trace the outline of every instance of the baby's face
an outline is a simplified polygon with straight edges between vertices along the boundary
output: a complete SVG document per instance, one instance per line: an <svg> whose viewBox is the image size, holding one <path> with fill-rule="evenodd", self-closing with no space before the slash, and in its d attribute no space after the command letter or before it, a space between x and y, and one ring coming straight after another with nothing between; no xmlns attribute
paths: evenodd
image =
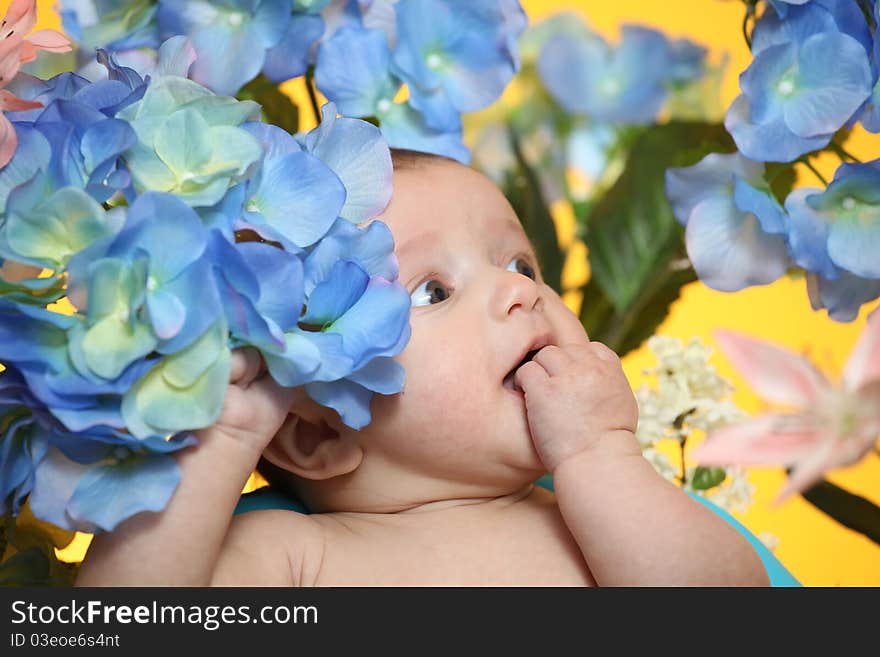
<svg viewBox="0 0 880 657"><path fill-rule="evenodd" d="M372 405L373 422L360 432L365 451L381 450L390 464L416 469L433 476L503 482L543 471L528 430L524 396L512 386L509 375L530 351L544 345L583 339L584 331L580 323L555 292L543 282L533 249L506 197L487 178L464 165L442 162L420 163L417 168L395 171L393 200L380 218L392 231L400 267L399 281L411 292L411 340L397 359L407 371L404 393L391 396L376 395Z"/></svg>

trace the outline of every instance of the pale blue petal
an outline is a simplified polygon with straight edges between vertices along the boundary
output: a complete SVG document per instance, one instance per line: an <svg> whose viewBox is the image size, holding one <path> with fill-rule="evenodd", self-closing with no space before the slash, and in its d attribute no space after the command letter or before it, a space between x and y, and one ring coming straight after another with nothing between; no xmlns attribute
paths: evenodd
<svg viewBox="0 0 880 657"><path fill-rule="evenodd" d="M301 248L309 246L324 236L342 210L346 201L346 189L339 177L318 158L305 152L295 152L264 163L259 189L246 205L250 213L259 213L267 224Z"/></svg>
<svg viewBox="0 0 880 657"><path fill-rule="evenodd" d="M390 52L386 34L379 30L367 30L356 28L345 28L340 30L331 38L321 43L318 52L315 74L315 82L319 90L331 101L336 103L339 112L346 116L359 117L373 116L377 114L377 107L382 100L392 101L399 85L394 83L389 72Z"/></svg>
<svg viewBox="0 0 880 657"><path fill-rule="evenodd" d="M369 359L375 356L394 355L387 352L398 346L402 335L407 331L411 303L410 296L402 285L374 277L369 283L364 293L353 307L344 315L333 323L328 331L338 333L343 336L346 352L354 358L356 367L360 367Z"/></svg>
<svg viewBox="0 0 880 657"><path fill-rule="evenodd" d="M389 145L393 147L432 153L454 159L467 165L471 159L471 152L464 143L461 130L446 132L435 130L427 126L424 117L407 104L394 105L382 118L382 131Z"/></svg>
<svg viewBox="0 0 880 657"><path fill-rule="evenodd" d="M386 207L391 198L392 184L392 166L389 148L379 129L369 123L357 119L335 118L335 106L331 103L324 105L322 125L309 133L305 139L307 150L324 162L340 179L345 186L347 197L340 216L354 223L359 223L376 216Z"/></svg>
<svg viewBox="0 0 880 657"><path fill-rule="evenodd" d="M67 505L68 514L81 526L95 527L99 530L111 531L122 521L142 511L160 511L165 508L180 480L180 470L174 458L163 454L131 456L116 464L95 465L82 475Z"/></svg>
<svg viewBox="0 0 880 657"><path fill-rule="evenodd" d="M365 365L348 376L347 379L361 385L367 389L382 394L389 395L398 393L403 390L405 381L405 369L391 357L378 357L372 359Z"/></svg>
<svg viewBox="0 0 880 657"><path fill-rule="evenodd" d="M280 82L303 75L306 71L309 63L308 57L311 46L324 33L324 21L319 15L294 13L291 17L286 32L279 43L267 51L262 71L272 82ZM322 60L318 58L319 65Z"/></svg>
<svg viewBox="0 0 880 657"><path fill-rule="evenodd" d="M301 258L295 254L258 242L239 243L236 247L242 255L259 282L260 288L257 308L261 314L271 319L284 331L296 325L303 303L303 267Z"/></svg>
<svg viewBox="0 0 880 657"><path fill-rule="evenodd" d="M808 138L803 138L796 135L787 128L781 116L768 124L751 123L748 101L744 95L740 95L733 101L725 116L725 127L734 139L739 150L747 157L756 161L789 162L794 160L806 153L820 149L827 145L833 135L829 134Z"/></svg>
<svg viewBox="0 0 880 657"><path fill-rule="evenodd" d="M784 105L785 122L792 132L801 137L813 137L835 132L848 120L871 94L873 85L872 76L867 55L864 49L854 38L841 34L830 33L812 36L799 49L799 74L797 84L798 90L793 98ZM835 53L829 58L828 53Z"/></svg>
<svg viewBox="0 0 880 657"><path fill-rule="evenodd" d="M338 319L354 305L361 297L369 281L369 276L360 266L353 262L346 260L342 260L335 263L327 279L318 284L308 297L306 313L300 320L303 324L311 324L322 328Z"/></svg>
<svg viewBox="0 0 880 657"><path fill-rule="evenodd" d="M873 213L864 208L857 217L844 215L836 217L829 227L828 242L828 255L835 264L861 277L875 279L880 278L880 206L873 206Z"/></svg>
<svg viewBox="0 0 880 657"><path fill-rule="evenodd" d="M839 278L830 280L809 272L806 273L807 289L813 310L827 309L829 318L839 322L851 322L857 318L861 306L880 297L880 279L863 279L841 269Z"/></svg>
<svg viewBox="0 0 880 657"><path fill-rule="evenodd" d="M308 339L300 332L296 330L285 334L286 350L282 353L271 353L263 350L262 354L272 377L282 386L291 387L300 386L313 380L313 376L322 364L324 358L317 345Z"/></svg>
<svg viewBox="0 0 880 657"><path fill-rule="evenodd" d="M738 210L745 212L750 212L757 217L763 230L768 233L786 233L786 223L785 212L776 199L769 188L757 189L741 178L734 174L734 191L733 195L734 203Z"/></svg>
<svg viewBox="0 0 880 657"><path fill-rule="evenodd" d="M754 215L739 212L730 199L714 198L705 200L695 206L690 215L686 231L687 252L700 279L708 286L721 291L731 292L755 285L764 285L775 281L787 271L790 261L783 236L764 233Z"/></svg>
<svg viewBox="0 0 880 657"><path fill-rule="evenodd" d="M682 225L686 225L689 216L696 205L706 199L717 197L730 197L734 175L748 181L762 180L764 168L762 163L749 160L738 153L725 154L719 153L710 153L696 164L688 167L668 168L665 174L665 190L675 216Z"/></svg>
<svg viewBox="0 0 880 657"><path fill-rule="evenodd" d="M829 218L826 214L816 210L806 201L808 197L821 193L819 188L800 188L791 192L784 203L789 217L789 226L788 239L792 257L798 265L808 271L829 279L837 278L840 274L838 268L831 259L828 252Z"/></svg>
<svg viewBox="0 0 880 657"><path fill-rule="evenodd" d="M338 381L328 382L315 382L306 384L304 388L308 395L315 401L322 405L336 410L344 424L358 431L371 422L370 407L373 393L357 383L343 379Z"/></svg>

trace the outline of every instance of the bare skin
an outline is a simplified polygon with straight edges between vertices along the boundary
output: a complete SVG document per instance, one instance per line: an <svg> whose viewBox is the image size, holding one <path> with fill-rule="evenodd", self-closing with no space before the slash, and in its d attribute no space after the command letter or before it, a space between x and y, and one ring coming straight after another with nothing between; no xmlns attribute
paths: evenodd
<svg viewBox="0 0 880 657"><path fill-rule="evenodd" d="M307 586L388 585L762 585L768 582L759 557L733 528L660 477L642 456L634 436L637 419L636 403L615 353L587 337L579 321L541 278L532 249L508 203L490 181L464 165L434 162L395 172L394 197L382 217L394 235L402 282L413 296L411 341L397 359L408 372L403 394L374 397L371 424L359 432L347 428L333 411L316 405L299 391L281 388L263 372L257 352L246 349L234 352L231 381L220 421L199 433L201 444L179 455L183 481L163 514L139 514L93 544L79 574L79 585L284 585ZM260 456L298 476L298 493L315 513L307 515L281 510L252 512L230 519L241 489ZM531 484L546 471L554 474L555 494ZM516 369L528 351L534 358Z"/></svg>

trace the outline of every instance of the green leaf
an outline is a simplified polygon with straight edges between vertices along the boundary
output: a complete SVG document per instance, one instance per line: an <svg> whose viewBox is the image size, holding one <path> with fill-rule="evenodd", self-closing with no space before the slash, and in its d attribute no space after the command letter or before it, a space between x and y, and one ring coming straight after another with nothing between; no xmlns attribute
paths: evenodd
<svg viewBox="0 0 880 657"><path fill-rule="evenodd" d="M289 97L282 92L277 84L260 74L241 89L236 96L239 100L252 100L259 103L262 107L263 120L279 127L291 134L297 133L299 129L299 110Z"/></svg>
<svg viewBox="0 0 880 657"><path fill-rule="evenodd" d="M723 482L727 474L724 468L706 467L698 466L695 470L691 482L691 486L696 490L707 490L719 485Z"/></svg>
<svg viewBox="0 0 880 657"><path fill-rule="evenodd" d="M880 508L867 499L845 490L827 481L823 480L802 493L803 497L817 508L844 526L862 534L880 546Z"/></svg>
<svg viewBox="0 0 880 657"><path fill-rule="evenodd" d="M780 205L784 205L785 200L792 190L797 179L797 173L795 168L792 163L777 163L769 162L765 164L765 177L770 183L770 188L774 196Z"/></svg>
<svg viewBox="0 0 880 657"><path fill-rule="evenodd" d="M74 538L74 532L64 530L34 517L30 511L29 504L24 504L18 517L7 516L0 521L0 547L2 547L0 566L0 586L72 586L74 582L79 565L60 561L55 554L55 548L63 548Z"/></svg>
<svg viewBox="0 0 880 657"><path fill-rule="evenodd" d="M622 356L652 334L668 313L670 304L678 298L681 287L696 280L696 275L685 259L684 230L675 219L665 192L665 173L667 168L692 165L711 152L730 152L735 149L732 140L722 125L697 122L673 122L649 127L634 135L624 170L618 179L594 205L585 220L585 237L592 276L585 289L580 319L593 340L602 341Z"/></svg>
<svg viewBox="0 0 880 657"><path fill-rule="evenodd" d="M517 161L517 171L508 174L504 187L505 194L519 218L528 237L535 249L544 280L549 285L558 293L561 293L561 277L564 258L559 247L555 224L543 195L538 177L523 156L518 136L513 128L509 127L510 142Z"/></svg>

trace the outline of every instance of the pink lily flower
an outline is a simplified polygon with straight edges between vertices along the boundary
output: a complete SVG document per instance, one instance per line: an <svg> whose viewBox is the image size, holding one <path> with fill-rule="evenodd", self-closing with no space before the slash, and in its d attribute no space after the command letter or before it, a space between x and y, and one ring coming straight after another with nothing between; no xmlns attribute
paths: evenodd
<svg viewBox="0 0 880 657"><path fill-rule="evenodd" d="M880 433L880 308L869 316L867 324L843 371L841 385L835 386L807 359L776 346L729 331L718 331L715 335L725 354L761 397L770 403L786 407L788 411L772 412L710 432L705 441L694 451L694 458L702 465L783 465L792 468L787 483L773 503L778 504L791 495L805 490L821 478L826 471L857 462L874 446Z"/></svg>
<svg viewBox="0 0 880 657"><path fill-rule="evenodd" d="M3 88L16 76L22 64L35 60L39 49L59 53L71 50L70 41L57 30L43 29L28 35L36 23L36 0L13 0L0 24L0 112L18 111L42 107L42 103L22 100ZM0 167L4 166L12 159L18 144L18 138L11 123L4 114L0 113Z"/></svg>

